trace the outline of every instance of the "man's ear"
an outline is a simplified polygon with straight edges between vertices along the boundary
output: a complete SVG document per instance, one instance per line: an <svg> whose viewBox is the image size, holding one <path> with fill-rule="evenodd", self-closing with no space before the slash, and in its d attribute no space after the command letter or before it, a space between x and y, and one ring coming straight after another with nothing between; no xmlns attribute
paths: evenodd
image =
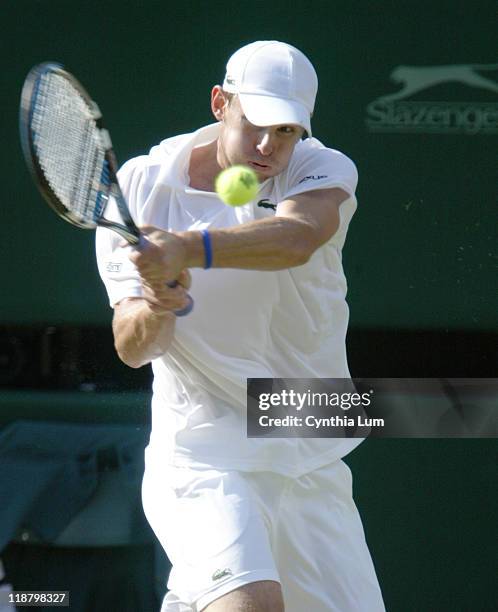
<svg viewBox="0 0 498 612"><path fill-rule="evenodd" d="M224 118L226 107L227 101L222 89L220 85L215 85L211 92L211 109L214 116L218 121L222 121Z"/></svg>

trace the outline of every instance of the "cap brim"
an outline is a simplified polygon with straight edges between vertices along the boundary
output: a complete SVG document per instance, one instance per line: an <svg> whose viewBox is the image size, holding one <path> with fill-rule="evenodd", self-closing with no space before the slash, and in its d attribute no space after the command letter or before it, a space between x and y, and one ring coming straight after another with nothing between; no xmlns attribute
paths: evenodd
<svg viewBox="0 0 498 612"><path fill-rule="evenodd" d="M311 137L311 129L310 116L308 110L302 105L294 101L276 97L260 95L239 93L238 95L242 109L247 119L256 126L264 126L290 124L295 125L299 125L305 129L309 137Z"/></svg>

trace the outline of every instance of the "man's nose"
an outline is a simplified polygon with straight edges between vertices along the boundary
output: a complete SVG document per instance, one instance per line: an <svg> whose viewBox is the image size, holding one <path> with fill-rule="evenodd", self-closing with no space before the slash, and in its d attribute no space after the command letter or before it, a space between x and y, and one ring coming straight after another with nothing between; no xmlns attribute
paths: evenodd
<svg viewBox="0 0 498 612"><path fill-rule="evenodd" d="M273 145L272 136L269 130L264 130L261 135L259 142L256 147L258 151L261 155L266 156L271 155L273 149Z"/></svg>

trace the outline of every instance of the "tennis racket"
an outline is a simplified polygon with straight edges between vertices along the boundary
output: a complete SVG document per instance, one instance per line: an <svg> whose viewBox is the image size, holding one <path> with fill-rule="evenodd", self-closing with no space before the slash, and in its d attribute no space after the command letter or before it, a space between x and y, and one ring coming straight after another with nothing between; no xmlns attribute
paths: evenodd
<svg viewBox="0 0 498 612"><path fill-rule="evenodd" d="M105 227L118 233L132 246L139 249L144 247L147 243L132 218L117 179L117 163L109 133L102 125L102 116L98 107L75 77L63 69L60 64L47 62L36 66L28 73L22 90L20 113L20 134L23 153L34 180L44 198L53 210L64 220L80 228L94 229L98 226ZM121 223L103 217L111 196L116 203ZM188 306L174 313L178 316L184 316L192 310L193 302L191 297ZM173 280L167 283L169 287L176 287L177 281Z"/></svg>

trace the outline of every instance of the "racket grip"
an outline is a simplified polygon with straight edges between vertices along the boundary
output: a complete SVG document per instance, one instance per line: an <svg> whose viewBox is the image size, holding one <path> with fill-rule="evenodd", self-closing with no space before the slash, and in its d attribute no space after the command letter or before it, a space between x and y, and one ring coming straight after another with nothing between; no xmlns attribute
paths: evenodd
<svg viewBox="0 0 498 612"><path fill-rule="evenodd" d="M179 310L175 310L174 313L177 316L186 316L192 311L194 304L192 297L189 294L188 297L189 302L185 308ZM172 288L177 287L178 283L176 280L167 283L168 287Z"/></svg>

